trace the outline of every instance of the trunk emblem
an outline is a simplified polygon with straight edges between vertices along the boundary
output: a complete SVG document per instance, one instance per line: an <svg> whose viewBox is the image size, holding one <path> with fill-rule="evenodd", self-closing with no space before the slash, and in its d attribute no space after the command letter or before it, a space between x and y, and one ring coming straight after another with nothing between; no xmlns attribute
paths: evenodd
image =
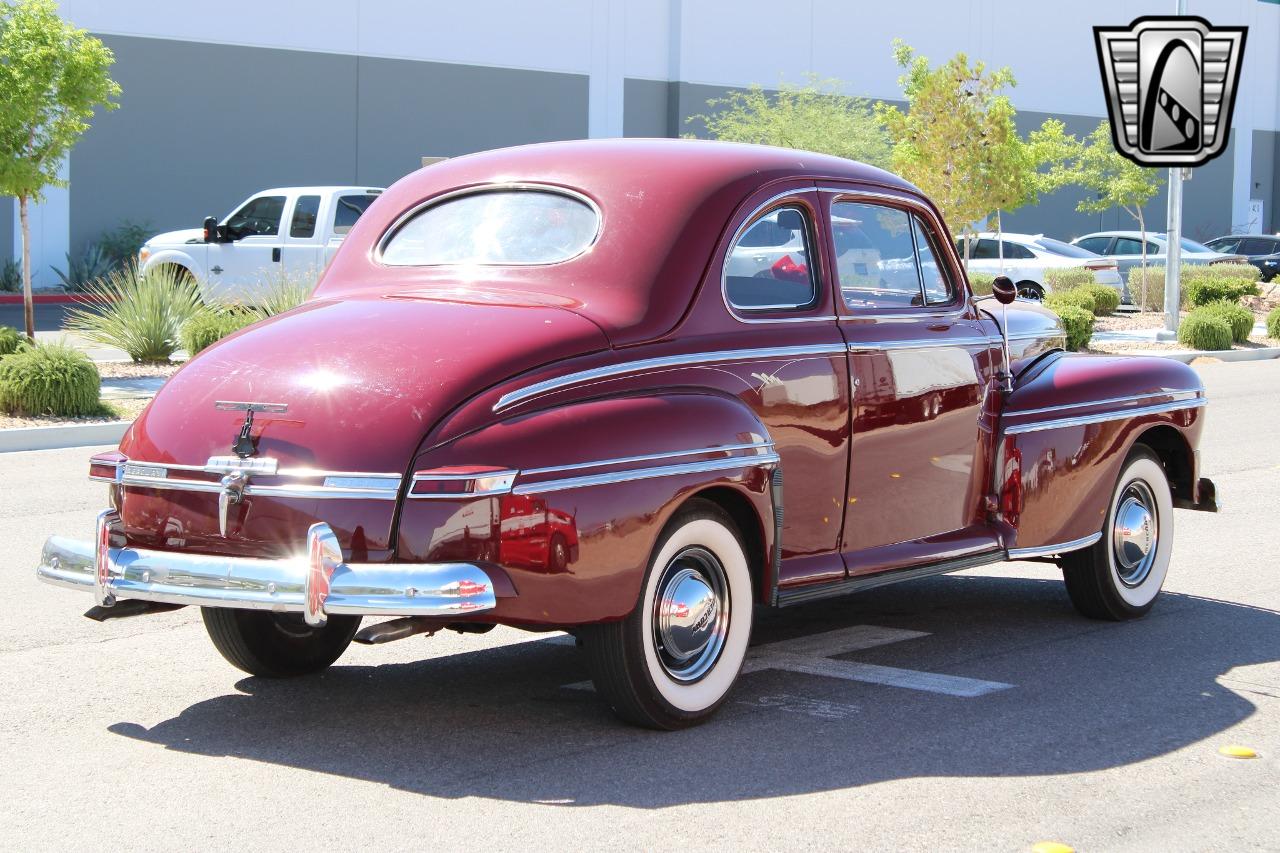
<svg viewBox="0 0 1280 853"><path fill-rule="evenodd" d="M240 431L231 448L232 452L244 460L257 453L256 440L252 435L254 411L276 413L283 413L287 411L287 404L281 403L270 403L227 401L215 401L215 408L224 411L245 411L245 419Z"/></svg>

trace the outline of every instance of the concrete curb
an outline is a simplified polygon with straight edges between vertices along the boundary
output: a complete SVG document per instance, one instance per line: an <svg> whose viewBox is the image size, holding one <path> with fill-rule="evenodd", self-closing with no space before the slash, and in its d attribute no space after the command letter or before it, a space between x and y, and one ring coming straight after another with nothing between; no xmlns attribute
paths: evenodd
<svg viewBox="0 0 1280 853"><path fill-rule="evenodd" d="M1280 358L1280 348L1263 348L1250 350L1204 351L1130 351L1118 353L1104 353L1109 355L1161 357L1188 363L1200 358L1211 358L1226 362L1240 362L1264 360L1268 360Z"/></svg>
<svg viewBox="0 0 1280 853"><path fill-rule="evenodd" d="M100 445L117 445L132 422L128 421L113 421L101 423L30 427L0 430L0 453Z"/></svg>

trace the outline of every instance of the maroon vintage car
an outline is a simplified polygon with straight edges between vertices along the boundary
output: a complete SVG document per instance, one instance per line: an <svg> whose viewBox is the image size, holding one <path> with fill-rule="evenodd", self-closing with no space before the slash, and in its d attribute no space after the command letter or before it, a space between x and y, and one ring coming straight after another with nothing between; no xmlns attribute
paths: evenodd
<svg viewBox="0 0 1280 853"><path fill-rule="evenodd" d="M495 624L571 631L581 639L599 693L628 721L670 729L702 721L724 701L744 662L755 606L788 606L1013 558L1058 561L1072 601L1088 617L1138 617L1152 606L1169 566L1174 507L1214 509L1214 487L1197 472L1204 391L1193 371L1173 360L1067 355L1058 318L1035 305L973 299L939 212L917 189L888 173L845 160L796 151L704 142L616 140L537 145L461 157L418 171L386 191L357 223L307 304L227 338L194 358L166 384L114 452L92 458L90 476L111 484L94 543L50 538L37 574L42 580L96 592L95 619L199 605L214 645L238 668L264 677L312 673L333 663L353 639L371 644L443 628L478 632ZM399 617L364 626L362 616Z"/></svg>

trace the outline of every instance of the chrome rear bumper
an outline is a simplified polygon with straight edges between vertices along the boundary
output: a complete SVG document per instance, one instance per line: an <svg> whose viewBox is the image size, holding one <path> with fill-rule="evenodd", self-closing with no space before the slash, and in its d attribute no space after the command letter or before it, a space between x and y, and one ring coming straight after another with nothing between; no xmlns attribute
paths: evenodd
<svg viewBox="0 0 1280 853"><path fill-rule="evenodd" d="M100 513L96 544L53 536L45 544L36 577L47 583L94 592L99 605L109 607L119 600L134 599L174 604L304 613L309 624L322 625L331 614L456 617L495 608L496 598L493 581L481 567L467 563L409 564L344 564L336 538L326 523L314 524L308 534L308 553L293 559L270 560L150 550L110 546L112 533L119 520L113 511Z"/></svg>

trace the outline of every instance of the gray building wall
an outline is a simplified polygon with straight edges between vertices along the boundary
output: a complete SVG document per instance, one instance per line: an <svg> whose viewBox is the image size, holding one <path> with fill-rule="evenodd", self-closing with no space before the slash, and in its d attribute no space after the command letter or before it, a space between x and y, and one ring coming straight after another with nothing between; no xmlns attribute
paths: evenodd
<svg viewBox="0 0 1280 853"><path fill-rule="evenodd" d="M1273 131L1264 131L1254 130L1253 135L1250 199L1262 199L1264 206L1261 226L1264 233L1273 233L1280 230L1280 215L1277 215L1276 206L1280 199L1280 172L1276 172L1280 159L1280 133Z"/></svg>
<svg viewBox="0 0 1280 853"><path fill-rule="evenodd" d="M692 83L667 84L628 78L625 91L625 135L653 135L652 130L661 126L664 112L670 135L689 133L704 137L708 134L704 122L688 120L693 116L709 114L708 100L726 97L734 88ZM1136 220L1122 210L1114 209L1101 214L1084 214L1074 210L1083 193L1077 188L1069 188L1041 197L1038 203L1004 214L1004 228L1009 231L1045 234L1066 240L1097 230L1137 228ZM1208 239L1228 232L1231 220L1232 142L1220 157L1196 171L1194 179L1184 184L1183 234L1194 239ZM1095 117L1022 111L1017 115L1018 132L1025 134L1039 127L1048 118L1061 118L1069 132L1081 137L1091 132L1101 120ZM1167 222L1167 197L1163 188L1143 209L1148 229L1163 231ZM659 96L659 86L668 87L665 97ZM1259 148L1255 138L1255 160Z"/></svg>
<svg viewBox="0 0 1280 853"><path fill-rule="evenodd" d="M248 195L267 187L316 184L388 184L419 167L423 155L455 155L482 149L587 136L587 76L144 38L101 35L117 57L112 76L122 85L121 109L99 116L72 154L70 241L74 252L125 220L149 223L154 232L199 225L205 215L223 216Z"/></svg>

